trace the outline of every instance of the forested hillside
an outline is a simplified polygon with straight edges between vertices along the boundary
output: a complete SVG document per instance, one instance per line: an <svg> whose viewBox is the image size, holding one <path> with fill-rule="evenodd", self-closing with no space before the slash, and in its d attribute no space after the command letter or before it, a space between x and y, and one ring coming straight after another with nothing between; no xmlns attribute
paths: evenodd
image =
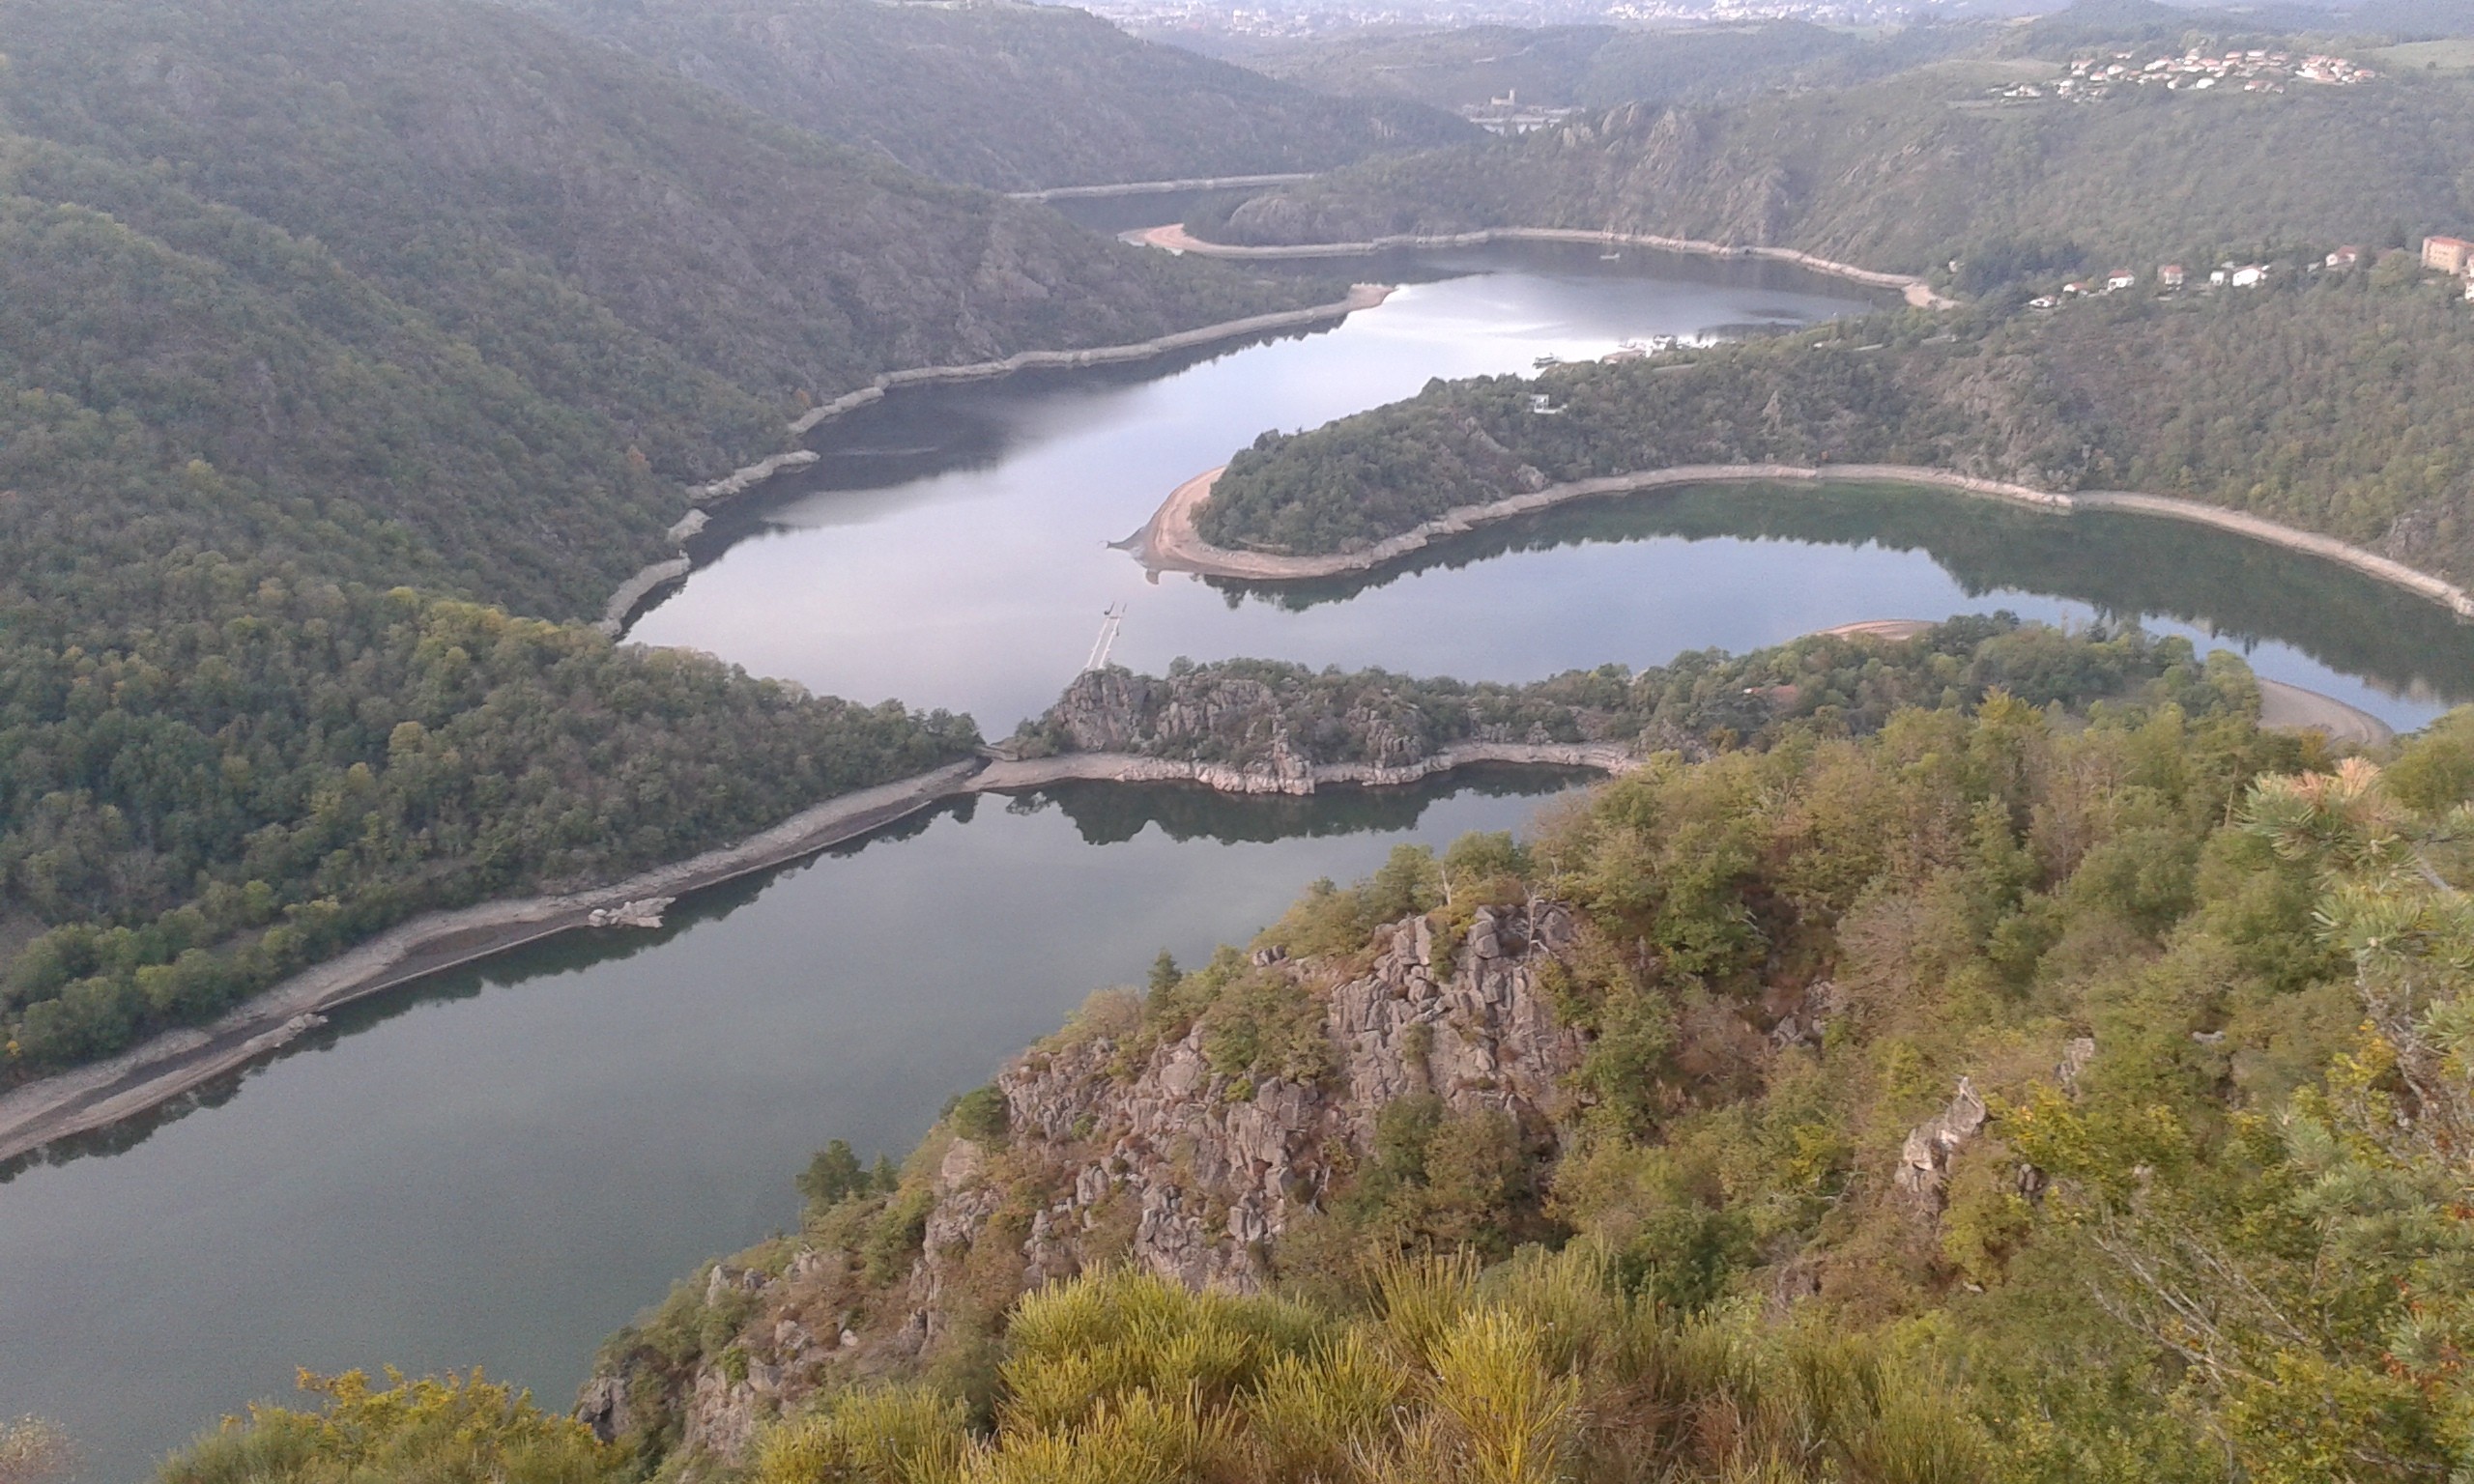
<svg viewBox="0 0 2474 1484"><path fill-rule="evenodd" d="M13 129L151 174L160 186L319 244L352 272L559 400L597 413L666 472L714 470L708 379L778 418L891 368L986 359L1022 349L1117 344L1295 302L1299 292L1117 247L1041 211L926 182L886 162L768 121L623 54L479 0L184 0L164 5L13 0L0 10L12 55L0 117ZM150 235L176 229L122 191L87 203L72 181L44 198L98 206Z"/></svg>
<svg viewBox="0 0 2474 1484"><path fill-rule="evenodd" d="M606 40L776 119L879 154L922 173L1000 190L1325 169L1379 152L1429 147L1474 136L1476 130L1451 117L1409 101L1329 98L1165 44L1136 40L1095 15L1063 7L1008 3L949 6L836 0L505 0Z"/></svg>
<svg viewBox="0 0 2474 1484"><path fill-rule="evenodd" d="M967 723L808 698L701 658L648 654L544 621L592 616L688 507L682 484L781 448L794 411L895 368L1131 340L1308 300L1326 285L1270 280L1109 243L1044 211L923 178L758 116L642 62L504 8L456 0L3 0L0 16L0 1083L112 1050L151 1029L187 1022L413 911L640 869L751 832L820 798L963 756L976 739Z"/></svg>
<svg viewBox="0 0 2474 1484"><path fill-rule="evenodd" d="M1534 381L1512 376L1430 385L1418 397L1294 436L1268 435L1233 457L1196 525L1217 545L1302 553L1349 551L1460 507L1572 480L1673 466L1749 462L1916 464L2060 490L2131 490L2201 499L2346 539L2461 582L2474 574L2474 428L2444 369L2474 354L2474 322L2454 288L2401 259L2368 270L2312 275L2288 259L2262 288L2165 298L2137 291L2073 300L2049 313L1996 304L1958 314L1882 316L1817 331L1629 362L1560 367ZM1552 416L1532 409L1538 392L1551 398Z"/></svg>
<svg viewBox="0 0 2474 1484"><path fill-rule="evenodd" d="M1991 87L2052 75L2050 62L2025 58L1944 62L1854 88L1766 97L1731 106L1628 104L1520 138L1368 163L1218 210L1189 224L1203 238L1241 243L1341 242L1511 225L1613 230L1797 248L1872 269L1944 275L1950 259L1978 265L1962 288L1996 281L2017 266L2093 271L2188 254L2207 259L2311 240L2393 245L2474 225L2474 84L2456 74L2416 74L2344 88L2301 84L2273 95L2129 89L2093 101L1992 100Z"/></svg>
<svg viewBox="0 0 2474 1484"><path fill-rule="evenodd" d="M412 1416L458 1412L459 1388L404 1387L379 1408L349 1379L326 1414L264 1412L175 1462L170 1480L309 1479L347 1434L410 1462L450 1449L554 1448L579 1478L741 1469L763 1483L1083 1480L1748 1480L1998 1484L2441 1479L2469 1446L2460 1136L2466 1124L2463 802L2474 784L2474 717L2455 716L2381 767L2259 729L2245 668L2168 641L1940 633L1766 657L1815 681L1850 655L1886 674L1947 671L1942 696L1866 722L1815 714L1742 749L1724 730L1542 822L1532 837L1467 836L1440 855L1408 846L1354 886L1318 883L1251 944L1094 997L1069 1025L958 1100L906 1166L870 1171L838 1141L798 1181L810 1204L799 1229L702 1270L608 1348L581 1413L615 1448L517 1413L501 1427L415 1429ZM1958 682L2004 647L2115 692L2080 712Z"/></svg>
<svg viewBox="0 0 2474 1484"><path fill-rule="evenodd" d="M1248 66L1338 96L1391 97L1456 108L1515 93L1523 105L1607 107L1632 102L1722 102L1775 89L1844 86L1993 42L1995 30L1971 25L1921 25L1874 39L1796 19L1745 25L1646 31L1606 26L1479 26L1432 31L1373 30L1360 35L1276 42L1238 52Z"/></svg>

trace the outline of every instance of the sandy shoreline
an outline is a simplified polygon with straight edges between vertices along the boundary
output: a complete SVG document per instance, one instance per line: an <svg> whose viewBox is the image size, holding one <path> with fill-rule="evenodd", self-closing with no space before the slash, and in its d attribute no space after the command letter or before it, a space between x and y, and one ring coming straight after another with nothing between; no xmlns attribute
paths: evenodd
<svg viewBox="0 0 2474 1484"><path fill-rule="evenodd" d="M2115 511L2209 526L2258 541L2327 559L2447 608L2460 617L2474 618L2474 597L2454 584L2348 543L2238 511L2179 499L2128 492L2056 493L1923 467L1885 465L1747 465L1684 466L1568 483L1480 505L1464 506L1356 552L1302 557L1218 548L1202 538L1194 525L1224 465L1177 485L1141 530L1122 544L1150 569L1269 583L1311 580L1361 573L1396 561L1434 543L1491 524L1578 500L1613 497L1662 487L1719 482L1883 482L1928 486L2063 515L2080 509Z"/></svg>
<svg viewBox="0 0 2474 1484"><path fill-rule="evenodd" d="M1956 301L1936 293L1922 278L1867 269L1787 248L1733 245L1701 240L1575 229L1510 227L1437 236L1399 235L1363 242L1252 246L1218 243L1192 236L1178 223L1126 234L1127 240L1176 252L1230 259L1283 259L1364 256L1395 249L1424 249L1471 246L1501 241L1553 242L1638 247L1696 256L1778 262L1867 286L1898 292L1912 306L1936 309L1956 307Z"/></svg>

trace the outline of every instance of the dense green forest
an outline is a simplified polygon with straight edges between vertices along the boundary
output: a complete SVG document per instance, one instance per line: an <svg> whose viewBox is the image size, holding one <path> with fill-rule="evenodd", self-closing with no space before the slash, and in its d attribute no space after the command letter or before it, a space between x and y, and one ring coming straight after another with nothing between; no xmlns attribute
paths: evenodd
<svg viewBox="0 0 2474 1484"><path fill-rule="evenodd" d="M1412 101L1329 98L1172 46L1139 41L1081 10L1029 4L892 5L865 0L504 0L614 43L780 121L883 155L924 174L1001 190L1326 169L1371 154L1453 143L1476 134L1458 120Z"/></svg>
<svg viewBox="0 0 2474 1484"><path fill-rule="evenodd" d="M967 722L809 698L698 657L648 654L552 621L593 615L688 507L682 484L780 447L790 414L891 368L1127 340L1303 301L1327 285L1269 280L1119 246L1037 209L924 179L770 121L598 43L500 7L445 0L6 1L0 93L0 1029L7 1082L115 1049L150 1030L192 1020L414 910L612 876L747 834L820 798L964 756L977 740Z"/></svg>
<svg viewBox="0 0 2474 1484"><path fill-rule="evenodd" d="M2128 489L2205 499L2343 537L2460 581L2474 576L2474 428L2444 369L2474 354L2474 322L2450 282L2419 273L2405 257L2348 272L2307 272L2311 254L2292 254L2260 288L2158 298L2152 288L2071 300L2052 312L2023 309L2016 292L1955 314L1886 314L1806 332L1627 362L1556 367L1534 381L1510 376L1430 385L1417 397L1294 436L1267 435L1234 456L1197 522L1203 535L1223 546L1304 552L1348 551L1457 508L1568 480L1684 464L1880 462L1924 465L2061 490ZM1542 391L1557 412L1539 416L1531 399Z"/></svg>
<svg viewBox="0 0 2474 1484"><path fill-rule="evenodd" d="M2300 84L2273 95L2127 89L2094 101L1993 100L1992 87L2054 76L2075 48L2055 43L2055 54L1973 57L1925 65L1863 85L1774 94L1729 105L1625 103L1523 137L1366 163L1209 212L1189 224L1201 237L1240 243L1338 242L1510 226L1606 229L1795 248L1877 269L1945 275L1952 258L2095 271L2187 253L2214 258L2309 240L2393 245L2474 226L2474 84L2460 73L2411 73L2343 88Z"/></svg>
<svg viewBox="0 0 2474 1484"><path fill-rule="evenodd" d="M348 1449L440 1465L439 1478L703 1476L734 1464L764 1484L830 1481L1561 1480L2372 1484L2450 1477L2474 1448L2461 1142L2467 1126L2467 796L2474 791L2474 715L2457 713L2379 764L2261 730L2243 666L2182 656L2087 709L2039 708L2001 689L1893 713L1858 732L1814 721L1692 761L1674 755L1512 837L1468 836L1440 856L1409 846L1355 886L1319 883L1251 946L1104 994L949 1114L898 1175L830 1148L808 1173L802 1227L702 1271L612 1344L585 1410L615 1446L467 1384L321 1381L324 1410L266 1410L174 1460L167 1480L341 1478ZM1190 1292L1163 1238L1195 1210L1248 1282ZM1278 1236L1239 1240L1253 1169L1228 1150L1270 1149L1297 1186ZM1947 633L1878 650L1896 669L1952 650ZM1395 996L1435 997L1439 1018L1389 1019ZM491 1473L533 1449L565 1471ZM1395 1052L1424 1071L1368 1084Z"/></svg>
<svg viewBox="0 0 2474 1484"><path fill-rule="evenodd" d="M1085 672L1044 716L1024 722L1009 745L1023 757L1073 752L1125 752L1246 768L1280 751L1310 763L1409 764L1457 742L1568 743L1612 741L1646 753L1674 750L1697 756L1715 746L1765 746L1794 728L1875 731L1901 706L1968 704L1997 687L2030 704L2078 708L2157 679L2193 657L2180 640L2152 643L2140 634L2067 636L2001 614L1953 618L1917 642L1889 647L1862 638L1816 635L1740 657L1704 650L1637 671L1616 664L1521 685L1402 676L1376 670L1350 671L1251 659L1172 666L1166 677L1136 675L1119 669Z"/></svg>

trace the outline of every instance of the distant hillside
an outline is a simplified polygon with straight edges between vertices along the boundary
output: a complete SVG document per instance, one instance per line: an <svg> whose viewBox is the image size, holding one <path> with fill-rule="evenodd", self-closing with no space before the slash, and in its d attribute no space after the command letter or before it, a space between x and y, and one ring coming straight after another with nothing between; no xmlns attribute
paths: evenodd
<svg viewBox="0 0 2474 1484"><path fill-rule="evenodd" d="M1135 181L1320 170L1382 151L1448 144L1474 132L1455 119L1406 102L1334 100L1174 47L1139 41L1081 10L1031 5L888 5L870 0L507 0L611 42L775 118L833 139L863 146L925 174L1008 191Z"/></svg>
<svg viewBox="0 0 2474 1484"><path fill-rule="evenodd" d="M2095 102L1993 100L1991 87L2050 75L2052 64L2026 60L1943 63L1846 91L1766 98L1727 108L1626 106L1526 138L1366 164L1258 197L1192 223L1202 237L1240 243L1304 243L1513 225L1638 231L1750 244L1784 244L1879 269L1931 273L1958 257L2000 277L2004 262L2092 268L2205 248L2246 253L2273 243L2335 240L2402 244L2424 233L2474 227L2474 87L2445 73L2254 96L2130 89Z"/></svg>
<svg viewBox="0 0 2474 1484"><path fill-rule="evenodd" d="M1648 32L1588 25L1531 29L1496 26L1439 31L1372 31L1356 36L1275 43L1245 54L1247 65L1331 94L1399 98L1454 109L1516 92L1521 102L1539 105L1606 107L1629 101L1720 101L1787 87L1842 86L1990 42L1994 32L1981 26L1918 26L1874 40L1798 20L1752 25Z"/></svg>

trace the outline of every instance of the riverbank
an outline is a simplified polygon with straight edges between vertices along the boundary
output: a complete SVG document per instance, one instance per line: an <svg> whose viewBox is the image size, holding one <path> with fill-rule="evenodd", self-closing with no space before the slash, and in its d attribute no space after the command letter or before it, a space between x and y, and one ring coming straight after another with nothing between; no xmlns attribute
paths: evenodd
<svg viewBox="0 0 2474 1484"><path fill-rule="evenodd" d="M1315 325L1381 305L1394 290L1389 284L1357 283L1342 300L1294 310L1279 311L1200 327L1132 344L1069 351L1028 351L996 360L959 365L916 368L881 374L868 386L819 405L789 425L792 436L803 435L822 423L880 399L890 390L904 386L989 380L1029 369L1066 369L1113 364L1149 358L1227 339Z"/></svg>
<svg viewBox="0 0 2474 1484"><path fill-rule="evenodd" d="M881 374L869 385L815 407L788 425L791 436L803 437L820 425L879 400L894 388L995 379L1028 369L1093 367L1149 358L1223 340L1317 325L1382 304L1395 290L1391 285L1360 283L1338 301L1214 324L1133 344L1065 352L1025 352L998 360L958 365L915 368ZM722 477L688 489L692 510L669 534L675 546L703 528L704 507L736 498L783 472L817 463L820 456L811 449L792 449L742 467ZM621 634L637 607L654 591L690 574L693 560L683 552L645 566L614 589L595 627L612 638ZM1158 188L1181 188L1176 182Z"/></svg>
<svg viewBox="0 0 2474 1484"><path fill-rule="evenodd" d="M2332 743L2365 748L2382 746L2394 740L2395 729L2378 717L2329 696L2283 682L2258 677L2261 702L2259 724L2264 728L2296 731L2319 730Z"/></svg>
<svg viewBox="0 0 2474 1484"><path fill-rule="evenodd" d="M1229 259L1299 259L1371 255L1389 250L1454 248L1482 245L1496 242L1544 242L1639 247L1685 255L1777 262L1870 287L1895 291L1912 306L1935 309L1954 308L1958 302L1937 293L1921 278L1866 269L1788 248L1734 245L1710 241L1573 229L1510 227L1442 236L1398 235L1362 242L1254 246L1218 243L1192 236L1180 223L1125 233L1125 240L1175 252Z"/></svg>
<svg viewBox="0 0 2474 1484"><path fill-rule="evenodd" d="M1305 556L1230 550L1208 543L1194 528L1200 510L1225 465L1177 485L1144 528L1119 544L1153 572L1177 571L1253 582L1283 583L1353 575L1391 564L1435 543L1484 526L1579 500L1632 494L1655 488L1720 482L1875 482L1926 486L2057 514L2085 510L2115 511L2203 525L2334 562L2445 607L2461 618L2474 618L2474 596L2447 581L2348 543L2242 512L2185 499L2128 492L2056 493L1923 467L1888 465L1746 465L1685 466L1569 482L1482 504L1461 507L1356 552Z"/></svg>
<svg viewBox="0 0 2474 1484"><path fill-rule="evenodd" d="M588 891L493 901L417 917L276 985L207 1026L166 1032L110 1060L66 1071L0 1095L0 1167L56 1142L131 1120L259 1061L324 1025L333 1010L564 933L590 928L592 913L656 898L675 898L790 864L875 831L952 798L985 792L1020 792L1071 781L1193 784L1236 795L1309 794L1328 786L1401 787L1477 764L1565 767L1617 774L1638 764L1630 751L1617 744L1471 744L1456 745L1409 765L1323 764L1297 775L1268 776L1206 764L1117 754L1077 754L1033 760L970 760L825 801L744 841Z"/></svg>
<svg viewBox="0 0 2474 1484"><path fill-rule="evenodd" d="M325 1013L424 978L587 926L591 912L649 898L676 897L792 862L898 821L963 790L982 765L972 758L933 772L827 800L746 840L586 892L493 901L417 917L274 985L207 1026L167 1032L107 1061L54 1075L0 1095L0 1165L54 1142L133 1118L264 1057L322 1025Z"/></svg>

